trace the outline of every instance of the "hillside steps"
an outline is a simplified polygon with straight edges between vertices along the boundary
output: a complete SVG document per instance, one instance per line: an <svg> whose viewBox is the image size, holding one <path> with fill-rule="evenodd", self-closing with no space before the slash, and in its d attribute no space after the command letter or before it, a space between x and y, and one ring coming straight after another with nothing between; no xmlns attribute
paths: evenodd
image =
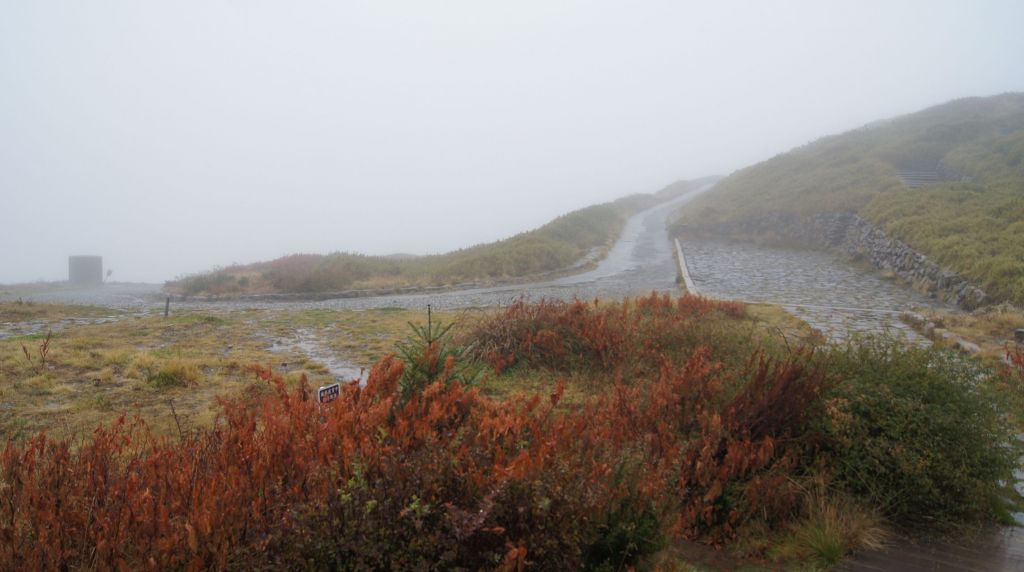
<svg viewBox="0 0 1024 572"><path fill-rule="evenodd" d="M899 170L898 174L903 183L909 187L913 188L943 182L943 179L937 170Z"/></svg>

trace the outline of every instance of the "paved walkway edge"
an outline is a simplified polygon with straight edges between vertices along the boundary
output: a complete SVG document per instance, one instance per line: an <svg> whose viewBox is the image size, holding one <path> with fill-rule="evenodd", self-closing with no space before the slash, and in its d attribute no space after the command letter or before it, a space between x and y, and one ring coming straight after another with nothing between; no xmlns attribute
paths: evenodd
<svg viewBox="0 0 1024 572"><path fill-rule="evenodd" d="M697 288L691 278L679 240L675 237L674 241L677 261L678 263L680 275L684 283L687 292L694 295L698 294Z"/></svg>

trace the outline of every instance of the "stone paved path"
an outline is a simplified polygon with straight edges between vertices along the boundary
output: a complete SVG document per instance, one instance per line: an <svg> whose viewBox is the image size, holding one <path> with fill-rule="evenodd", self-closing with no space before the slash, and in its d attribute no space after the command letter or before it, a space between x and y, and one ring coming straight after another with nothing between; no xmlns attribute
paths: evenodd
<svg viewBox="0 0 1024 572"><path fill-rule="evenodd" d="M1000 528L978 534L976 537L950 540L899 541L889 548L884 550L856 555L833 569L838 572L914 572L937 571L964 572L1024 571L1024 530L1017 528Z"/></svg>
<svg viewBox="0 0 1024 572"><path fill-rule="evenodd" d="M712 297L779 304L821 331L831 341L843 339L851 332L874 333L888 331L901 334L914 341L928 343L898 318L901 312L917 308L940 308L951 310L955 308L896 283L862 271L825 252L763 247L746 243L686 239L681 242L692 279L701 294Z"/></svg>

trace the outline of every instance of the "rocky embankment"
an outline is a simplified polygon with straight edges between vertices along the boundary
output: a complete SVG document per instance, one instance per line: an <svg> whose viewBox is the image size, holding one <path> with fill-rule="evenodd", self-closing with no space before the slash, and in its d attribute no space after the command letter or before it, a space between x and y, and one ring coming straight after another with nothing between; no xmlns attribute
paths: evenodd
<svg viewBox="0 0 1024 572"><path fill-rule="evenodd" d="M868 262L877 269L891 272L920 290L936 296L947 302L969 310L992 302L987 294L961 276L938 265L900 240L888 236L885 232L853 213L825 213L807 217L799 217L788 215L773 215L713 229L701 229L700 234L740 236L775 237L781 242L816 248L825 248Z"/></svg>

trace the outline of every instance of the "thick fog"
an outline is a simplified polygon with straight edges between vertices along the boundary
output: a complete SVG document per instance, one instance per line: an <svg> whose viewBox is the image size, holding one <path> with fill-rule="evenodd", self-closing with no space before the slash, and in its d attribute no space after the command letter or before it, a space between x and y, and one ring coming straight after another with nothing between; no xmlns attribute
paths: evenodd
<svg viewBox="0 0 1024 572"><path fill-rule="evenodd" d="M593 1L437 2L76 1L2 0L0 15L0 282L64 279L69 254L102 254L116 281L158 281L235 262L253 262L296 252L433 253L507 237L576 208L635 192L652 192L675 180L729 172L833 132L964 96L1024 90L1024 2L997 2L597 2Z"/></svg>

